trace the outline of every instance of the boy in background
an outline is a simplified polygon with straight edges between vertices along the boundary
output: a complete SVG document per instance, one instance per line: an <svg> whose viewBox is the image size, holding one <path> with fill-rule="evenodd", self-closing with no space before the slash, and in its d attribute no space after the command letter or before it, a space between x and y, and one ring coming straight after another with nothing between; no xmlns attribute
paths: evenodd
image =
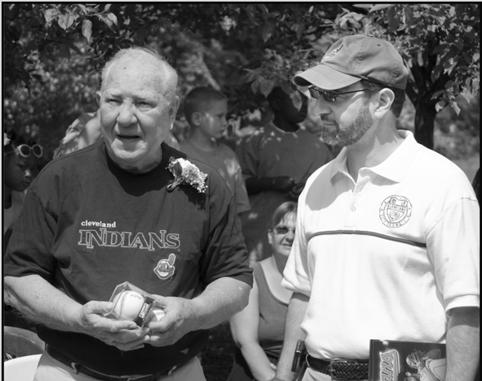
<svg viewBox="0 0 482 381"><path fill-rule="evenodd" d="M205 163L216 169L223 178L234 195L238 215L250 210L250 205L240 166L234 151L225 144L219 141L226 129L227 97L219 91L209 87L197 87L190 91L185 98L183 108L185 117L190 126L189 138L180 143L180 150L184 152L189 156Z"/></svg>

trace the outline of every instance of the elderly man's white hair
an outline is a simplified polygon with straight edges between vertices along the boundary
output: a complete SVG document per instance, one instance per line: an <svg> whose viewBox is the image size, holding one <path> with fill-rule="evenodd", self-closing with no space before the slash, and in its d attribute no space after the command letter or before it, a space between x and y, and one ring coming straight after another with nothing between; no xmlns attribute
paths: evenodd
<svg viewBox="0 0 482 381"><path fill-rule="evenodd" d="M172 66L168 64L166 60L156 52L147 48L141 47L132 47L130 48L122 49L115 54L104 66L101 76L101 91L112 68L118 61L127 59L138 60L143 56L147 56L154 64L158 66L159 72L163 87L164 87L166 92L164 95L171 99L176 95L176 90L178 78L177 73Z"/></svg>

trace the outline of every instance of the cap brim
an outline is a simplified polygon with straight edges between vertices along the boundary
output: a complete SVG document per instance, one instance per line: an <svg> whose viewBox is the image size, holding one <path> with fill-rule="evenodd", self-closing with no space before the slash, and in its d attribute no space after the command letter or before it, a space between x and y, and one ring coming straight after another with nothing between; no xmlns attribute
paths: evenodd
<svg viewBox="0 0 482 381"><path fill-rule="evenodd" d="M360 78L345 74L333 69L328 66L323 64L320 64L305 71L295 75L294 79L294 83L299 86L315 85L315 86L325 90L334 90L346 87L360 81Z"/></svg>

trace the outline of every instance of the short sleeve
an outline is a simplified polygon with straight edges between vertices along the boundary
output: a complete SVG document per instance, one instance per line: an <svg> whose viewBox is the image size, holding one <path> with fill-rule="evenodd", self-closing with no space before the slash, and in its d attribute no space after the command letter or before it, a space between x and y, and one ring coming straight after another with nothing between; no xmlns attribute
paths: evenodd
<svg viewBox="0 0 482 381"><path fill-rule="evenodd" d="M24 276L33 274L37 274L49 281L51 281L54 274L55 261L50 249L54 236L56 228L56 219L53 213L49 212L37 195L35 191L31 190L26 195L21 213L12 228L12 233L6 249L6 255L4 261L4 275L17 276Z"/></svg>
<svg viewBox="0 0 482 381"><path fill-rule="evenodd" d="M252 272L248 264L248 255L241 229L241 224L236 210L236 206L232 194L228 189L218 174L213 172L209 178L208 190L209 188L209 235L200 262L201 272L204 284L208 284L217 279L223 277L231 277L252 285Z"/></svg>
<svg viewBox="0 0 482 381"><path fill-rule="evenodd" d="M480 306L480 293L479 289L480 273L479 253L480 249L480 211L478 203L475 198L464 197L451 202L441 214L440 218L429 232L427 239L427 248L429 257L433 264L437 286L442 296L444 306L446 311L458 307Z"/></svg>

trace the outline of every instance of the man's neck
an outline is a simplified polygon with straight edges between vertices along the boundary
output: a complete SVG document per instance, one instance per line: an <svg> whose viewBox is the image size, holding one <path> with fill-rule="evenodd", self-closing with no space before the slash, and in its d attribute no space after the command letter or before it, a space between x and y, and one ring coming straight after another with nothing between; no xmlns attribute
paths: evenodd
<svg viewBox="0 0 482 381"><path fill-rule="evenodd" d="M366 167L373 167L381 163L389 157L400 145L404 141L396 129L395 125L386 125L386 124L370 130L356 143L347 147L347 158L346 162L348 171L355 181L357 180L359 169Z"/></svg>

